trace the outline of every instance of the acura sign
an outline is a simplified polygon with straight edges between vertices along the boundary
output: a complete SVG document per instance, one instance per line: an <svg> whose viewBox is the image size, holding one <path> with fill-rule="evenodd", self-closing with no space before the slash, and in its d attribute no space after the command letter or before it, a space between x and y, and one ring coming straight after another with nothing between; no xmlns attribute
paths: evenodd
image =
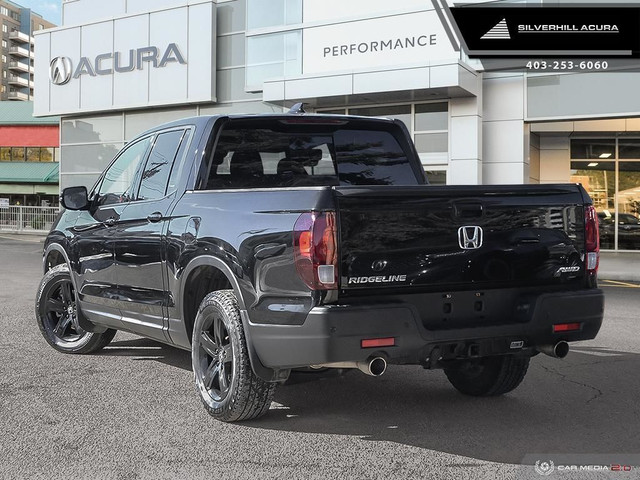
<svg viewBox="0 0 640 480"><path fill-rule="evenodd" d="M116 15L116 2L100 2L105 5L101 14L105 20L91 21L35 32L35 49L37 53L35 62L34 116L69 115L143 108L216 102L216 4L211 0L199 0L192 2L176 2L176 7L166 6L166 2L146 1L142 14L138 1L123 2L126 13Z"/></svg>
<svg viewBox="0 0 640 480"><path fill-rule="evenodd" d="M125 55L120 52L99 54L93 60L86 57L81 57L74 71L71 60L66 57L58 57L52 60L50 70L50 80L55 85L63 85L69 82L71 78L78 79L83 75L96 76L113 74L114 72L121 73L144 69L145 64L150 64L152 68L164 68L170 63L187 64L186 60L175 43L170 43L162 55L156 46L132 49Z"/></svg>

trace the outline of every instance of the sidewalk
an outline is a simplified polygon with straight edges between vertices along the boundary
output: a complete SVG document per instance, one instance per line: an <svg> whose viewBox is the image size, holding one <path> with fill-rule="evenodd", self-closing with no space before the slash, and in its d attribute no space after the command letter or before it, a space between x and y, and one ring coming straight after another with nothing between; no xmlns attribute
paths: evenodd
<svg viewBox="0 0 640 480"><path fill-rule="evenodd" d="M6 239L14 241L30 242L35 243L43 243L47 235L41 234L19 234L12 231L6 231L0 230L0 238Z"/></svg>
<svg viewBox="0 0 640 480"><path fill-rule="evenodd" d="M598 278L602 280L631 281L636 282L640 282L640 250L636 253L624 252L601 252ZM16 241L24 241L36 243L44 243L45 235L16 234L11 232L6 232L0 231L0 238L10 239Z"/></svg>
<svg viewBox="0 0 640 480"><path fill-rule="evenodd" d="M631 281L640 282L640 250L638 253L618 252L601 252L600 257L600 262L598 278L604 280Z"/></svg>

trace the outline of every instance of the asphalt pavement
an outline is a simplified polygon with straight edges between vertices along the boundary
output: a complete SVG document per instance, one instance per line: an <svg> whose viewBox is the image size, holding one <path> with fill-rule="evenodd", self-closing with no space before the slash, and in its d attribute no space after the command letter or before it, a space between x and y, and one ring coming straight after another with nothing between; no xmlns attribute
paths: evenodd
<svg viewBox="0 0 640 480"><path fill-rule="evenodd" d="M221 424L207 415L194 392L189 353L122 332L102 354L86 356L61 355L46 345L34 321L34 296L41 274L41 244L38 239L0 237L0 478L182 479L207 477L276 479L339 478L529 479L544 478L640 478L640 410L637 403L640 390L640 288L633 282L614 280L601 282L606 294L606 320L597 340L575 344L567 359L560 360L541 355L534 358L524 383L514 392L499 398L468 398L452 389L441 371L425 371L419 367L393 366L380 378L370 378L358 372L280 387L266 418L239 424ZM596 468L580 472L560 472L560 460L570 454L576 463L632 465L632 471L626 473ZM536 473L535 463L554 461L555 469L549 476Z"/></svg>

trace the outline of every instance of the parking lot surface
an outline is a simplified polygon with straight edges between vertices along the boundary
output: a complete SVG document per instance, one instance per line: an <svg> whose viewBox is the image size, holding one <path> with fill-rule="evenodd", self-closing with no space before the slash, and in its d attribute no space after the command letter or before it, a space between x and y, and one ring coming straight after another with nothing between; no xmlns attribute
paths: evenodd
<svg viewBox="0 0 640 480"><path fill-rule="evenodd" d="M606 293L605 323L597 340L575 344L566 360L558 360L542 355L536 356L522 385L512 393L500 398L467 398L454 391L441 371L426 371L418 367L391 366L385 375L376 379L357 372L279 387L269 414L262 419L241 424L224 424L213 420L202 408L194 392L189 353L119 331L111 345L98 355L76 356L59 354L45 343L34 321L34 295L41 276L41 243L36 239L0 239L0 478L263 478L454 478L458 479L531 478L640 478L640 465L626 473L603 471L537 473L533 464L557 454L579 454L583 462L603 461L624 464L640 458L640 287L628 282L601 282Z"/></svg>

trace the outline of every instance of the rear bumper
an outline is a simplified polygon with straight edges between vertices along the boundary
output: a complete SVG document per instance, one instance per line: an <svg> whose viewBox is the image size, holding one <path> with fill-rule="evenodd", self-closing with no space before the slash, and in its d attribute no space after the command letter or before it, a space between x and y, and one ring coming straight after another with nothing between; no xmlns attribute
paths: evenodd
<svg viewBox="0 0 640 480"><path fill-rule="evenodd" d="M579 291L544 293L530 300L533 307L524 321L499 325L440 330L426 329L417 309L412 304L404 302L361 305L334 305L313 308L303 325L275 325L249 324L251 341L260 360L267 367L281 369L348 361L363 361L372 356L384 356L389 363L427 365L435 351L442 360L514 353L533 355L537 346L554 344L561 340L570 342L595 338L601 326L604 312L604 294L599 288ZM396 344L392 347L361 348L361 339L393 337ZM553 325L559 323L581 323L578 331L553 333Z"/></svg>

